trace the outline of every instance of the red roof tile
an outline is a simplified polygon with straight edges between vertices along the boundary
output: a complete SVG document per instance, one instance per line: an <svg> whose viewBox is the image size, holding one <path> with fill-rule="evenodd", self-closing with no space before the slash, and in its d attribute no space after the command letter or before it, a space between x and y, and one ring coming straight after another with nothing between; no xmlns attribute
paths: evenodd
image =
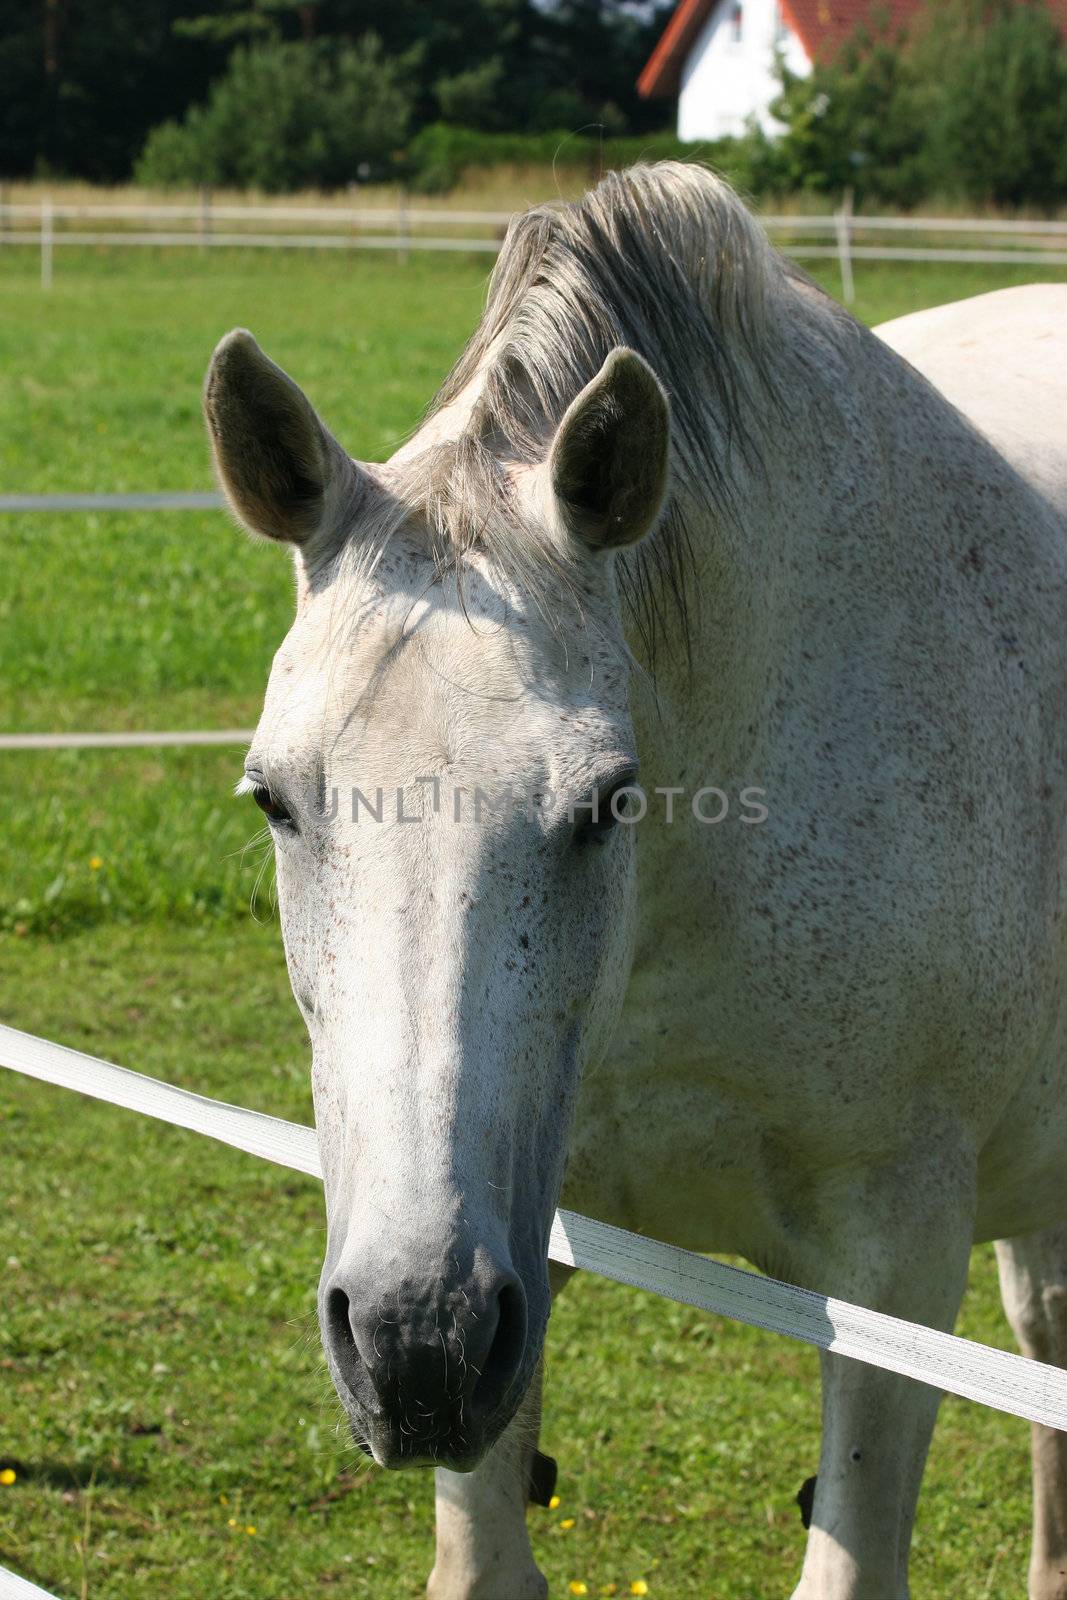
<svg viewBox="0 0 1067 1600"><path fill-rule="evenodd" d="M780 0L785 19L801 40L810 58L832 55L856 28L865 22L883 32L887 24L890 34L900 28L921 8L922 0Z"/></svg>

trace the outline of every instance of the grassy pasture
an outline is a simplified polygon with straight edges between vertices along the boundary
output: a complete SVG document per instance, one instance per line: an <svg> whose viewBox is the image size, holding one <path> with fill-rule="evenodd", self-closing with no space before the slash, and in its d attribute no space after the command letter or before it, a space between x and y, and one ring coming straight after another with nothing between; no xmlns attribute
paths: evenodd
<svg viewBox="0 0 1067 1600"><path fill-rule="evenodd" d="M288 1600L311 1592L399 1600L419 1593L431 1560L431 1479L367 1472L345 1448L315 1342L312 1307L324 1233L317 1185L193 1137L0 1073L0 1463L18 1474L0 1493L0 1560L62 1595L101 1600ZM242 757L238 749L0 755L0 1017L211 1094L307 1121L306 1042L285 979L256 814L228 797ZM338 434L357 454L380 456L410 428L479 312L485 261L237 254L61 252L53 293L41 296L33 253L0 252L0 478L11 491L196 489L209 482L197 392L210 347L225 328L244 322L303 383ZM559 1305L550 1342L544 1446L561 1459L561 1509L530 1512L536 1548L556 1595L581 1580L591 1594L644 1577L652 1596L753 1600L790 1591L804 1539L792 1497L817 1464L817 1358L805 1349L594 1280L577 1281ZM5 729L250 726L292 599L285 555L245 543L218 515L4 517L4 582L0 589L0 725ZM915 1596L1014 1598L1023 1590L1029 1515L1025 1426L952 1399L944 1405L920 1512L913 1567ZM861 266L857 312L870 322L1028 277L1022 269ZM1006 1346L990 1251L977 1251L961 1331ZM259 921L247 910L260 867Z"/></svg>

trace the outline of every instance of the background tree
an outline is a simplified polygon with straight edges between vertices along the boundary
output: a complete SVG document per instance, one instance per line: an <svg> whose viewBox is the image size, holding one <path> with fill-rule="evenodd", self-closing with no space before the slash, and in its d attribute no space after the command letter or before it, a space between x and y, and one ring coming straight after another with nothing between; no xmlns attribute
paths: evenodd
<svg viewBox="0 0 1067 1600"><path fill-rule="evenodd" d="M1067 43L1047 0L928 0L906 32L858 31L832 60L818 63L809 78L798 78L781 69L782 93L773 109L786 128L775 149L783 188L838 194L851 185L859 199L909 206L927 195L981 203L1053 205L1067 198Z"/></svg>
<svg viewBox="0 0 1067 1600"><path fill-rule="evenodd" d="M869 198L904 206L912 204L924 193L924 128L916 115L914 75L902 35L882 36L860 31L831 62L817 63L809 77L799 77L780 66L781 93L771 110L785 128L773 151L778 187L784 192L807 190L837 197L850 188L859 204Z"/></svg>
<svg viewBox="0 0 1067 1600"><path fill-rule="evenodd" d="M384 57L379 38L370 33L357 43L267 41L237 48L223 77L217 81L205 106L191 108L183 124L165 123L151 135L137 168L138 180L147 183L201 183L281 192L311 186L340 187L361 177L381 173L406 135L410 113L410 99L401 65Z"/></svg>
<svg viewBox="0 0 1067 1600"><path fill-rule="evenodd" d="M628 135L668 148L657 132L672 119L670 102L638 100L634 83L674 0L389 0L150 0L0 0L0 177L49 172L111 181L127 177L142 150L138 174L155 182L253 183L274 189L307 184L329 187L388 170L426 188L448 187L472 162L535 160L582 152L596 168L601 141ZM929 196L1050 207L1067 200L1067 57L1060 0L928 0L904 33L876 19L803 79L781 69L780 138L758 133L698 147L755 195L809 190L836 197L851 186L859 203L909 205Z"/></svg>
<svg viewBox="0 0 1067 1600"><path fill-rule="evenodd" d="M0 177L38 172L69 173L103 181L125 178L150 126L205 94L211 80L225 65L226 53L209 44L190 42L175 36L172 25L180 9L179 0L0 0Z"/></svg>
<svg viewBox="0 0 1067 1600"><path fill-rule="evenodd" d="M205 102L210 86L225 74L235 50L260 43L353 45L371 31L381 38L382 58L401 68L410 93L412 125L417 128L441 118L483 131L571 130L593 123L639 132L670 120L669 105L639 101L634 84L640 65L658 37L670 0L410 0L234 0L0 0L0 177L47 171L105 179L126 178L151 129ZM154 151L179 148L172 129L155 141Z"/></svg>
<svg viewBox="0 0 1067 1600"><path fill-rule="evenodd" d="M925 128L925 187L932 192L1009 205L1028 203L1048 206L1067 197L1067 49L1061 29L1045 0L945 0L936 7L930 6L911 46L910 65L916 83L915 114Z"/></svg>
<svg viewBox="0 0 1067 1600"><path fill-rule="evenodd" d="M295 19L299 24L302 37L307 41L315 36L319 0L215 0L216 10L177 16L173 24L173 31L177 37L206 41L226 46L239 42L281 36L280 29L285 21Z"/></svg>

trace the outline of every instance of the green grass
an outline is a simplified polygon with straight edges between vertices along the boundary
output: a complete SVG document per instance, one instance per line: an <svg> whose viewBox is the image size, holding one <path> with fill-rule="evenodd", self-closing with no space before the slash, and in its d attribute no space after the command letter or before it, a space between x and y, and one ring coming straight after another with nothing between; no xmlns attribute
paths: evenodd
<svg viewBox="0 0 1067 1600"><path fill-rule="evenodd" d="M383 1475L359 1466L345 1449L314 1338L313 1307L324 1234L318 1185L194 1136L15 1077L0 1078L4 1181L0 1213L0 1262L8 1261L0 1319L0 1463L14 1463L20 1478L0 1495L0 1559L63 1594L120 1600L290 1600L298 1594L417 1596L432 1556L432 1486L429 1474ZM560 1302L551 1327L544 1444L560 1461L560 1511L530 1511L537 1553L558 1594L575 1578L595 1586L645 1576L652 1596L760 1600L790 1592L804 1540L793 1497L818 1460L817 1357L802 1347L595 1279L577 1278ZM186 930L157 922L62 940L0 938L0 1012L11 1021L202 1091L306 1122L311 1116L302 1030L286 984L275 927L244 923ZM1029 1511L1025 1426L952 1399L944 1405L918 1523L914 1576L915 1595L1012 1600L1021 1592ZM961 1330L990 1342L1006 1344L990 1251L978 1251ZM254 1537L230 1529L229 1517L258 1529Z"/></svg>
<svg viewBox="0 0 1067 1600"><path fill-rule="evenodd" d="M16 1466L17 1484L0 1490L0 1559L61 1594L99 1600L284 1600L319 1592L390 1599L418 1595L432 1556L431 1479L366 1472L343 1446L312 1323L324 1223L318 1186L197 1138L0 1073L0 1463ZM0 755L0 1017L211 1094L308 1121L305 1039L285 978L255 811L229 798L241 759L238 749ZM237 255L60 253L55 290L43 297L31 254L0 253L0 475L9 490L200 489L210 481L198 407L199 380L215 338L244 322L297 377L354 452L379 457L411 426L478 315L485 261ZM756 1600L790 1592L804 1544L793 1495L818 1458L816 1357L800 1347L596 1280L577 1280L559 1306L550 1336L545 1445L561 1459L561 1510L530 1513L538 1555L557 1592L646 1577L652 1596ZM285 553L251 545L217 515L7 517L0 611L0 725L7 729L250 726L292 603ZM914 1558L916 1596L1013 1598L1022 1591L1029 1520L1025 1428L990 1411L946 1402L922 1501ZM860 266L858 312L870 322L1028 277L1005 269ZM978 1251L961 1331L1007 1345L989 1250ZM260 923L246 910L261 864Z"/></svg>
<svg viewBox="0 0 1067 1600"><path fill-rule="evenodd" d="M202 370L220 332L243 321L300 380L346 444L369 459L383 455L412 426L477 318L487 268L484 260L414 257L403 267L384 259L149 252L61 252L55 288L42 294L32 253L0 254L0 478L25 492L203 488L211 481L198 401ZM272 654L292 614L292 581L286 552L247 541L221 514L5 516L5 581L0 593L0 723L8 731L117 728L250 727L254 724ZM240 851L256 830L251 809L226 798L241 760L237 749L154 755L0 756L0 927L52 934L117 918L229 916L247 902L249 879ZM872 321L1028 277L1024 270L870 265L857 271L857 314Z"/></svg>
<svg viewBox="0 0 1067 1600"><path fill-rule="evenodd" d="M390 262L225 254L206 259L138 253L64 256L53 291L43 296L26 253L0 256L0 482L23 492L112 492L204 489L212 482L200 408L200 385L213 346L228 328L242 323L309 390L325 418L353 452L371 460L386 456L413 426L479 314L486 264L415 258L402 270ZM253 718L269 661L291 611L292 584L286 554L240 538L223 515L6 516L5 582L0 602L0 675L7 728L134 726L244 725Z"/></svg>
<svg viewBox="0 0 1067 1600"><path fill-rule="evenodd" d="M59 934L77 927L155 917L187 922L246 916L255 893L257 915L270 914L273 866L269 837L253 804L233 800L232 791L241 774L244 749L235 747L0 753L0 799L5 826L0 832L0 869L5 897L0 902L0 925L18 934Z"/></svg>

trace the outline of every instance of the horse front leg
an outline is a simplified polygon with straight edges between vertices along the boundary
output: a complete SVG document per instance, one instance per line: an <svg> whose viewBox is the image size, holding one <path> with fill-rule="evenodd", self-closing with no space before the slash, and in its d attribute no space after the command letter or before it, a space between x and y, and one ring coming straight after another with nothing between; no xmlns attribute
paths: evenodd
<svg viewBox="0 0 1067 1600"><path fill-rule="evenodd" d="M839 1355L822 1356L823 1436L803 1570L792 1600L907 1600L909 1546L920 1483L940 1399L939 1391ZM926 1169L910 1163L855 1179L833 1197L832 1217L823 1240L804 1251L804 1281L825 1293L946 1331L952 1329L966 1282L973 1220L973 1164L963 1157L956 1164L941 1151L932 1155Z"/></svg>
<svg viewBox="0 0 1067 1600"><path fill-rule="evenodd" d="M510 1426L472 1473L457 1473L440 1468L435 1471L436 1559L427 1587L428 1600L545 1600L548 1585L534 1562L526 1524L531 1468L536 1450L541 1404L541 1367Z"/></svg>
<svg viewBox="0 0 1067 1600"><path fill-rule="evenodd" d="M541 1364L515 1417L478 1467L471 1473L461 1474L442 1469L436 1470L436 1560L427 1586L427 1600L545 1600L548 1586L533 1557L525 1516L535 1478L542 1391ZM571 1270L550 1262L549 1278L553 1301L571 1274Z"/></svg>
<svg viewBox="0 0 1067 1600"><path fill-rule="evenodd" d="M996 1247L1004 1307L1023 1353L1036 1360L1067 1368L1067 1225L1024 1237L998 1241ZM1032 1424L1033 1534L1029 1581L1029 1600L1067 1600L1067 1433Z"/></svg>

